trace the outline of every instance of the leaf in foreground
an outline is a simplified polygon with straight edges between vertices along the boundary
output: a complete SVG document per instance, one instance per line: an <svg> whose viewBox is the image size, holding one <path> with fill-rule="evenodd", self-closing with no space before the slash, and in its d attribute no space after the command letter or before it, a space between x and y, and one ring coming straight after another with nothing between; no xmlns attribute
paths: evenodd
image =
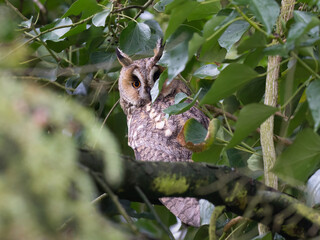
<svg viewBox="0 0 320 240"><path fill-rule="evenodd" d="M290 146L279 156L273 169L273 172L277 174L281 178L282 178L292 184L301 184L305 183L310 176L319 166L320 162L320 136L316 133L315 133L310 129L305 129L297 136L293 144Z"/></svg>

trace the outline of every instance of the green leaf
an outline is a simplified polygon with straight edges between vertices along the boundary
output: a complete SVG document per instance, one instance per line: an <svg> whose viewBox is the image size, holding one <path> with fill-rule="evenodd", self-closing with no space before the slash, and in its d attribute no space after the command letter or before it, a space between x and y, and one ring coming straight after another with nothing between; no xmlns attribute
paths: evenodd
<svg viewBox="0 0 320 240"><path fill-rule="evenodd" d="M260 48L265 47L267 43L266 36L262 33L258 31L256 31L253 35L249 37L245 40L237 47L238 53L242 53L248 50L251 50L255 48Z"/></svg>
<svg viewBox="0 0 320 240"><path fill-rule="evenodd" d="M192 102L181 102L177 104L174 104L163 110L163 112L169 115L174 115L182 113L190 109L195 103L202 89L199 89L199 90L195 95Z"/></svg>
<svg viewBox="0 0 320 240"><path fill-rule="evenodd" d="M183 127L177 137L178 142L182 145L181 146L185 147L194 152L201 152L206 150L215 142L216 136L220 127L220 121L217 119L212 119L209 124L208 130L200 123L196 120L192 118L186 121Z"/></svg>
<svg viewBox="0 0 320 240"><path fill-rule="evenodd" d="M188 41L192 38L193 34L193 29L187 26L182 26L168 39L167 43L167 47L162 57L158 63L167 67L168 69L168 81L170 81L174 78L181 72L183 71L188 61Z"/></svg>
<svg viewBox="0 0 320 240"><path fill-rule="evenodd" d="M268 34L272 33L273 27L276 23L278 17L280 13L280 8L276 1L274 0L252 0L248 1L250 11L254 14L257 19L265 26Z"/></svg>
<svg viewBox="0 0 320 240"><path fill-rule="evenodd" d="M106 19L109 15L110 13L110 9L106 9L98 13L93 17L92 22L94 26L99 27L104 27L105 25Z"/></svg>
<svg viewBox="0 0 320 240"><path fill-rule="evenodd" d="M242 20L238 20L240 21L237 21L228 26L228 27L220 37L218 40L219 43L221 47L225 48L228 52L234 44L239 41L242 36L248 29L250 25L247 21Z"/></svg>
<svg viewBox="0 0 320 240"><path fill-rule="evenodd" d="M73 3L67 11L62 17L63 18L67 17L71 15L77 16L82 13L81 19L83 19L93 15L94 14L100 11L102 8L103 7L99 6L95 0L77 0L77 1Z"/></svg>
<svg viewBox="0 0 320 240"><path fill-rule="evenodd" d="M179 103L187 99L188 98L187 94L183 93L184 92L180 92L176 94L175 99L175 104Z"/></svg>
<svg viewBox="0 0 320 240"><path fill-rule="evenodd" d="M168 39L176 30L187 18L187 17L194 9L198 3L193 1L186 1L172 9L167 29L166 30L164 37L164 40ZM174 3L173 1L172 5Z"/></svg>
<svg viewBox="0 0 320 240"><path fill-rule="evenodd" d="M203 125L196 120L192 118L187 120L184 126L184 134L185 140L186 142L190 142L194 144L198 144L204 141L205 138L207 134L207 130L205 129Z"/></svg>
<svg viewBox="0 0 320 240"><path fill-rule="evenodd" d="M150 28L147 24L143 23L130 22L126 28L121 32L120 37L120 46L123 51L130 55L144 50L146 45L149 40L151 36L151 32Z"/></svg>
<svg viewBox="0 0 320 240"><path fill-rule="evenodd" d="M260 101L264 94L265 90L265 78L263 77L259 78L256 78L252 80L240 89L236 94L237 98L240 100L243 105L245 105L256 102L260 102Z"/></svg>
<svg viewBox="0 0 320 240"><path fill-rule="evenodd" d="M312 116L315 122L314 127L314 131L316 131L319 129L320 125L320 84L320 80L318 79L310 83L306 90L307 99L309 104L309 107L311 111Z"/></svg>
<svg viewBox="0 0 320 240"><path fill-rule="evenodd" d="M235 127L236 129L233 137L227 146L227 148L231 148L238 144L241 140L247 136L257 128L269 117L277 111L277 108L258 103L254 103L252 104L246 105L240 112L238 119L238 120Z"/></svg>
<svg viewBox="0 0 320 240"><path fill-rule="evenodd" d="M188 21L191 21L204 19L209 16L214 14L218 13L221 8L220 0L211 0L209 1L204 1L200 2L192 12L187 16Z"/></svg>
<svg viewBox="0 0 320 240"><path fill-rule="evenodd" d="M250 81L258 76L258 73L253 70L249 67L242 64L234 63L229 65L223 70L221 72L217 79L214 82L212 86L208 92L201 101L200 104L213 104L217 102L221 99L230 95Z"/></svg>
<svg viewBox="0 0 320 240"><path fill-rule="evenodd" d="M165 11L165 7L172 2L174 1L172 0L162 0L158 1L154 6L154 9L159 12L163 12Z"/></svg>
<svg viewBox="0 0 320 240"><path fill-rule="evenodd" d="M60 28L53 31L49 32L45 34L41 37L43 41L45 41L50 40L55 42L62 41L63 41L63 38L60 38L72 28L70 27L66 27L64 28ZM72 22L70 18L64 18L62 19L57 21L54 27L58 27L66 25L68 25L72 24Z"/></svg>
<svg viewBox="0 0 320 240"><path fill-rule="evenodd" d="M217 66L218 65L212 64L208 64L201 67L194 72L193 76L200 78L211 78L209 79L216 78L220 73L220 72Z"/></svg>
<svg viewBox="0 0 320 240"><path fill-rule="evenodd" d="M299 133L292 145L287 148L278 158L276 162L275 166L272 171L282 178L287 181L293 185L298 184L304 184L310 176L315 170L319 168L320 160L320 136L312 131L311 129L306 129Z"/></svg>
<svg viewBox="0 0 320 240"><path fill-rule="evenodd" d="M31 27L33 16L31 16L31 18L29 20L23 21L20 23L21 26L27 28L31 28Z"/></svg>
<svg viewBox="0 0 320 240"><path fill-rule="evenodd" d="M193 35L192 39L189 41L188 48L188 56L189 60L197 53L199 49L202 45L205 39L196 32Z"/></svg>
<svg viewBox="0 0 320 240"><path fill-rule="evenodd" d="M163 85L166 80L168 76L168 73L167 69L163 72L162 72L159 78L155 83L153 87L150 92L152 101L152 103L156 100L160 93Z"/></svg>
<svg viewBox="0 0 320 240"><path fill-rule="evenodd" d="M252 171L263 171L264 167L263 159L262 155L262 151L259 151L259 152L252 154L248 160L247 159L248 168Z"/></svg>

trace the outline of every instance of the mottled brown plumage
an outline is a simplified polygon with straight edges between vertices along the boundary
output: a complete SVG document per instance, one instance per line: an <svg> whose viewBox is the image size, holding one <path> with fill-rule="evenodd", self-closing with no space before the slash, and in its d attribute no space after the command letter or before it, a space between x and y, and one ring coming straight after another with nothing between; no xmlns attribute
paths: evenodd
<svg viewBox="0 0 320 240"><path fill-rule="evenodd" d="M187 120L193 118L197 120L207 128L209 122L207 117L199 110L195 107L179 115L172 115L167 119L163 110L173 104L175 95L179 92L189 93L188 89L182 81L175 79L168 85L165 83L160 94L154 103L151 104L151 98L150 91L163 69L162 67L156 65L162 54L163 48L160 41L158 43L154 57L133 61L125 54L119 50L117 50L118 61L123 65L119 79L120 103L122 108L127 115L128 133L128 141L129 145L134 151L137 160L156 161L191 161L191 151L181 146L177 139L178 134ZM200 209L198 200L193 198L161 198L160 201L184 223L194 226L200 226Z"/></svg>

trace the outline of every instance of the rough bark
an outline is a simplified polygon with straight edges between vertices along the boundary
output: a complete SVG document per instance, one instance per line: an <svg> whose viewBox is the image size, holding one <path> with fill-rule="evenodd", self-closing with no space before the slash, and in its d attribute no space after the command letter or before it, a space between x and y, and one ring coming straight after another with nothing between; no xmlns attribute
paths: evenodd
<svg viewBox="0 0 320 240"><path fill-rule="evenodd" d="M165 197L190 197L206 199L216 205L225 205L227 210L264 224L270 228L272 232L277 232L284 236L294 239L302 238L303 239L318 236L320 227L320 214L298 201L267 186L260 182L246 176L240 174L237 170L223 166L216 166L203 163L181 162L140 162L128 159L124 159L123 165L124 169L123 180L121 184L115 184L107 181L107 183L120 198L132 201L142 201L135 189L137 185L145 194L151 203L159 204L158 198ZM81 164L95 171L99 171L103 170L103 164L95 156L91 155L89 160L88 156L80 159Z"/></svg>

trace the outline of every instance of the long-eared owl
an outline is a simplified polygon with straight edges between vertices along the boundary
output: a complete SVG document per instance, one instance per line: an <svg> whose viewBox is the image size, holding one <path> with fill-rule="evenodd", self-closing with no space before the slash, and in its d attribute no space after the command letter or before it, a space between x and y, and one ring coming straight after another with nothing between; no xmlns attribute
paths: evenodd
<svg viewBox="0 0 320 240"><path fill-rule="evenodd" d="M122 66L119 79L120 105L127 116L128 134L128 144L134 151L137 160L150 161L167 161L171 162L180 161L191 161L191 151L181 146L177 139L177 136L185 123L188 119L193 118L197 120L207 128L209 122L207 117L199 110L195 107L181 114L171 116L167 118L163 110L172 105L176 94L182 92L189 94L189 90L185 84L178 79L175 79L169 84L164 83L161 91L157 99L152 104L150 91L164 69L157 64L162 55L164 48L160 39L155 49L153 57L133 61L129 56L117 48L117 57ZM200 208L198 200L194 198L166 198L159 199L170 211L186 224L194 226L200 226Z"/></svg>

